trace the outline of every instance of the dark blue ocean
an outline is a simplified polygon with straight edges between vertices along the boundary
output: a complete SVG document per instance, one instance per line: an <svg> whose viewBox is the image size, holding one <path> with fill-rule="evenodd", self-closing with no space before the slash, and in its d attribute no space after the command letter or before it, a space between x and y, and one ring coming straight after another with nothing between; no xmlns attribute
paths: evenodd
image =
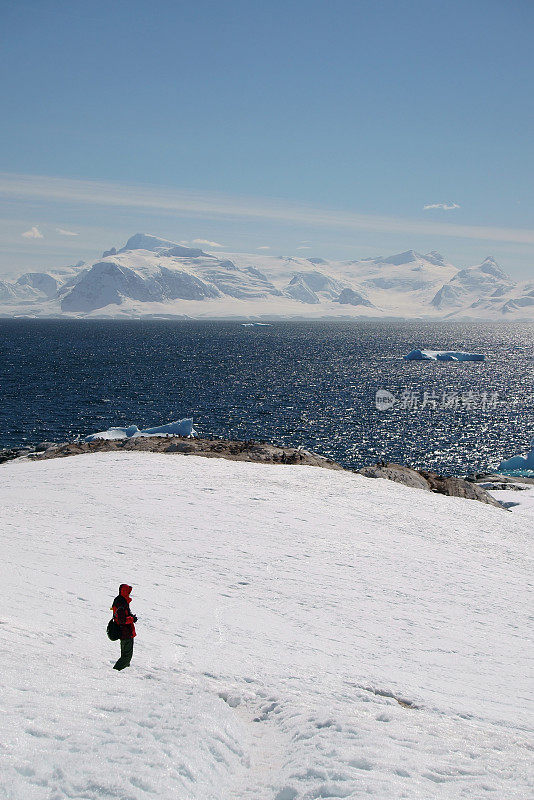
<svg viewBox="0 0 534 800"><path fill-rule="evenodd" d="M451 474L488 470L505 458L527 449L534 432L534 326L382 321L327 322L280 322L266 327L246 327L237 322L36 320L0 320L0 447L66 440L117 425L153 426L191 415L200 434L305 446L355 468L382 458ZM402 356L415 347L483 352L488 357L484 363L420 363L403 361ZM378 389L392 392L391 407L379 411L374 400Z"/></svg>

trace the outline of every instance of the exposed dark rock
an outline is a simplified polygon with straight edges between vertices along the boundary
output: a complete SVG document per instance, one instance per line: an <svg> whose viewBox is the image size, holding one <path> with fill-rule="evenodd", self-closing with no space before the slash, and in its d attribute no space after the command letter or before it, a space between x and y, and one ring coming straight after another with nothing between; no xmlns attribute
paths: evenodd
<svg viewBox="0 0 534 800"><path fill-rule="evenodd" d="M28 447L22 447L20 448L6 448L0 449L0 464L17 458L23 455L27 455L32 448Z"/></svg>
<svg viewBox="0 0 534 800"><path fill-rule="evenodd" d="M146 436L115 440L102 439L89 442L76 442L59 444L49 449L31 453L32 460L41 460L87 453L116 451L118 450L152 452L225 458L230 460L297 465L315 466L337 470L344 469L338 463L311 452L295 448L281 447L264 442L203 438L186 438L175 436Z"/></svg>
<svg viewBox="0 0 534 800"><path fill-rule="evenodd" d="M523 476L509 476L498 473L478 473L470 478L479 484L484 484L490 482L495 482L505 484L507 489L514 488L509 484L517 484L534 485L534 478L531 478Z"/></svg>
<svg viewBox="0 0 534 800"><path fill-rule="evenodd" d="M430 471L412 469L401 465L386 462L362 468L359 473L367 477L388 479L411 487L455 497L460 497L466 499L475 500L501 508L505 507L496 500L483 488L477 484L462 478L442 476Z"/></svg>
<svg viewBox="0 0 534 800"><path fill-rule="evenodd" d="M522 486L515 483L509 482L484 482L479 484L478 483L479 487L487 491L501 491L505 490L512 491L523 491L528 489L527 485Z"/></svg>
<svg viewBox="0 0 534 800"><path fill-rule="evenodd" d="M428 472L421 469L420 473L429 483L431 491L445 495L467 499L475 500L501 508L504 506L496 500L477 484L472 483L460 478L452 476L448 477L439 475L433 472Z"/></svg>
<svg viewBox="0 0 534 800"><path fill-rule="evenodd" d="M430 492L430 487L428 481L424 478L415 470L408 467L392 463L385 465L376 465L364 467L358 472L368 478L381 478L391 480L413 488L419 488Z"/></svg>
<svg viewBox="0 0 534 800"><path fill-rule="evenodd" d="M188 442L184 442L180 442L171 444L165 450L166 453L171 453L175 452L180 453L190 453L195 452L194 447Z"/></svg>

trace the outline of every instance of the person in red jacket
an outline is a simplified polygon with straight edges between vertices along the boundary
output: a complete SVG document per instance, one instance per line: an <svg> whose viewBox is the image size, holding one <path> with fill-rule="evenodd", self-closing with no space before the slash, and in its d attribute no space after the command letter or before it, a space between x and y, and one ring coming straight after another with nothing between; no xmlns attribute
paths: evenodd
<svg viewBox="0 0 534 800"><path fill-rule="evenodd" d="M120 584L118 596L114 599L112 608L114 621L119 625L121 646L121 655L115 664L113 668L119 671L130 666L133 653L133 640L136 635L134 623L137 621L137 617L131 613L130 607L132 587L126 584Z"/></svg>

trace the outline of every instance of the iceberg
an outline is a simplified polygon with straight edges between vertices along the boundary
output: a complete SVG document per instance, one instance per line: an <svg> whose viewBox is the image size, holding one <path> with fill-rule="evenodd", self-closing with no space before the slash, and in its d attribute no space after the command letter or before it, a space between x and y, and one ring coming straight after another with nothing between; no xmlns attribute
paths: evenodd
<svg viewBox="0 0 534 800"><path fill-rule="evenodd" d="M482 354L470 353L459 351L439 351L415 349L404 357L405 360L440 361L485 361L485 355Z"/></svg>
<svg viewBox="0 0 534 800"><path fill-rule="evenodd" d="M196 436L196 431L194 431L192 418L183 418L183 419L165 424L164 425L145 429L139 432L137 435L146 436L157 436L174 435L183 437L186 436Z"/></svg>
<svg viewBox="0 0 534 800"><path fill-rule="evenodd" d="M531 449L526 456L521 455L517 455L501 462L498 468L498 472L502 472L527 473L534 474L534 438L531 443Z"/></svg>
<svg viewBox="0 0 534 800"><path fill-rule="evenodd" d="M197 435L193 427L193 418L184 418L159 426L140 430L135 424L128 427L112 427L105 431L93 433L85 437L84 441L89 442L102 439L115 440L126 439L147 436L169 436L192 437Z"/></svg>

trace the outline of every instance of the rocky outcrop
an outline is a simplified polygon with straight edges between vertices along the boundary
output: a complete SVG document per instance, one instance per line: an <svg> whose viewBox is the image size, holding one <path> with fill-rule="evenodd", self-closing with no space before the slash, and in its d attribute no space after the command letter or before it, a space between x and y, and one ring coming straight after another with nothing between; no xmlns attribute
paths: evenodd
<svg viewBox="0 0 534 800"><path fill-rule="evenodd" d="M492 482L485 482L478 484L481 489L492 491L526 491L529 487L525 485L518 485L517 483L509 482L497 481Z"/></svg>
<svg viewBox="0 0 534 800"><path fill-rule="evenodd" d="M496 500L483 488L474 482L452 476L441 476L434 472L422 470L415 470L405 466L396 464L383 462L375 465L362 468L359 473L367 477L388 479L413 488L417 488L454 497L479 501L502 509L504 506Z"/></svg>
<svg viewBox="0 0 534 800"><path fill-rule="evenodd" d="M31 451L31 447L23 447L19 448L15 447L16 448L0 448L0 464L4 463L8 461L16 459L26 455Z"/></svg>
<svg viewBox="0 0 534 800"><path fill-rule="evenodd" d="M403 484L412 488L418 488L427 491L431 491L428 481L424 478L416 470L397 464L389 463L384 465L377 464L372 466L365 467L359 470L359 473L370 478L382 478Z"/></svg>
<svg viewBox="0 0 534 800"><path fill-rule="evenodd" d="M477 484L458 477L450 476L441 476L433 472L428 472L421 469L420 473L428 482L431 491L450 496L479 501L485 503L501 508L503 508L502 504L497 501L487 492Z"/></svg>
<svg viewBox="0 0 534 800"><path fill-rule="evenodd" d="M33 452L27 456L33 460L42 460L88 453L122 451L138 451L201 456L262 463L313 466L336 470L344 469L338 463L309 451L290 447L279 447L265 442L202 438L186 438L175 436L143 436L117 440L97 440L89 442L75 442L52 445L46 442L46 449Z"/></svg>

